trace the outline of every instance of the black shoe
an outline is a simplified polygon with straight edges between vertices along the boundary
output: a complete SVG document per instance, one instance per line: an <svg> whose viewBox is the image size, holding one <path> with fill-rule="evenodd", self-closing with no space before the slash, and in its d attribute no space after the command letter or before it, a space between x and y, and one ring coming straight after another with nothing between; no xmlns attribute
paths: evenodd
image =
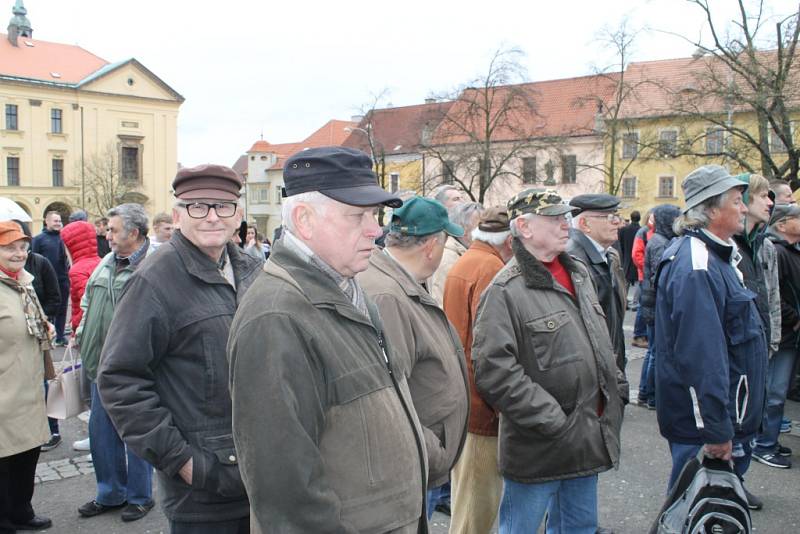
<svg viewBox="0 0 800 534"><path fill-rule="evenodd" d="M47 442L41 446L41 451L46 452L51 450L55 448L62 443L62 439L60 434L53 434L48 442Z"/></svg>
<svg viewBox="0 0 800 534"><path fill-rule="evenodd" d="M34 517L24 523L14 523L13 528L17 530L42 530L50 528L52 526L52 522L50 518L39 516L34 515Z"/></svg>
<svg viewBox="0 0 800 534"><path fill-rule="evenodd" d="M128 504L126 505L121 514L122 521L129 522L138 520L142 518L154 507L154 501L150 501L144 505Z"/></svg>
<svg viewBox="0 0 800 534"><path fill-rule="evenodd" d="M68 344L67 340L63 339L59 339L61 340L55 340L54 345L56 347L66 347Z"/></svg>
<svg viewBox="0 0 800 534"><path fill-rule="evenodd" d="M792 449L789 448L784 446L779 443L778 442L777 453L779 456L788 457L792 455Z"/></svg>
<svg viewBox="0 0 800 534"><path fill-rule="evenodd" d="M752 452L752 459L765 465L776 468L787 469L791 467L791 461L778 453L762 453Z"/></svg>
<svg viewBox="0 0 800 534"><path fill-rule="evenodd" d="M763 507L763 501L759 498L752 494L744 487L744 492L747 499L748 507L751 510L761 510Z"/></svg>
<svg viewBox="0 0 800 534"><path fill-rule="evenodd" d="M94 500L93 500L79 507L78 511L81 516L86 517L92 517L117 509L122 508L127 503L123 502L122 504L110 506L101 504Z"/></svg>
<svg viewBox="0 0 800 534"><path fill-rule="evenodd" d="M441 503L441 504L436 505L435 510L436 511L448 516L452 515L451 514L451 509L449 504L445 503Z"/></svg>

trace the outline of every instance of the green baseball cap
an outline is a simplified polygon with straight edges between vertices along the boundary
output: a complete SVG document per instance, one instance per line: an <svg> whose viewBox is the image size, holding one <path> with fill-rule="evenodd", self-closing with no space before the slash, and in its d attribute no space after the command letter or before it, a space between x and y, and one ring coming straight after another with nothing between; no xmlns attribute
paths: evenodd
<svg viewBox="0 0 800 534"><path fill-rule="evenodd" d="M459 237L464 236L464 229L460 226L449 221L447 210L441 203L433 199L415 196L403 202L402 207L394 210L390 227L390 231L412 236L424 236L443 231L452 236Z"/></svg>
<svg viewBox="0 0 800 534"><path fill-rule="evenodd" d="M545 216L556 216L580 211L580 208L564 203L556 190L548 189L536 189L530 188L522 191L509 200L507 204L507 209L510 220L523 214L528 213Z"/></svg>

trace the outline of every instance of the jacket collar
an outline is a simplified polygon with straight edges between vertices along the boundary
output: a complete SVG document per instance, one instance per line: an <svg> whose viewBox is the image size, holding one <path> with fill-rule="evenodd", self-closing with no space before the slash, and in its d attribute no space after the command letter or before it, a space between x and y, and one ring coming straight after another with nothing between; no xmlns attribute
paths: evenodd
<svg viewBox="0 0 800 534"><path fill-rule="evenodd" d="M472 250L479 251L483 253L490 254L498 258L504 263L506 263L498 251L495 247L489 244L482 241L477 240L473 240L468 250Z"/></svg>
<svg viewBox="0 0 800 534"><path fill-rule="evenodd" d="M555 280L546 267L527 250L518 238L514 238L512 242L512 246L516 260L525 283L526 287L533 289L557 289ZM561 253L558 257L564 267L570 275L579 274L579 269L575 260L574 261L568 253Z"/></svg>
<svg viewBox="0 0 800 534"><path fill-rule="evenodd" d="M277 277L293 285L316 307L328 307L335 308L338 313L354 321L372 326L370 320L354 306L332 278L313 265L300 258L286 246L282 238L273 243L269 260L262 269L267 273Z"/></svg>
<svg viewBox="0 0 800 534"><path fill-rule="evenodd" d="M204 253L176 229L169 242L174 248L189 273L207 283L214 284L224 284L229 285L218 269L218 264ZM245 256L234 243L227 242L226 249L236 282L236 287L239 287L239 281L260 266L256 261L248 262L249 256Z"/></svg>
<svg viewBox="0 0 800 534"><path fill-rule="evenodd" d="M407 296L416 299L425 304L438 307L438 305L428 292L416 281L411 276L405 268L400 265L394 257L390 257L384 250L376 249L370 257L370 265L396 282Z"/></svg>
<svg viewBox="0 0 800 534"><path fill-rule="evenodd" d="M707 248L720 258L726 263L730 263L735 251L733 242L729 245L724 245L717 239L712 238L708 233L701 230L686 230L685 235L698 238L706 244Z"/></svg>
<svg viewBox="0 0 800 534"><path fill-rule="evenodd" d="M575 229L570 229L570 238L576 246L580 247L586 254L590 262L594 264L600 264L607 265L606 258L601 254L593 241L580 231Z"/></svg>

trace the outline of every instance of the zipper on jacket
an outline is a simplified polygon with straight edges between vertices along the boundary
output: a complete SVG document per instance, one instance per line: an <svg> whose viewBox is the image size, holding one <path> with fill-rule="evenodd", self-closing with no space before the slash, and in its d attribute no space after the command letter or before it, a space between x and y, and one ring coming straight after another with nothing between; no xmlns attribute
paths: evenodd
<svg viewBox="0 0 800 534"><path fill-rule="evenodd" d="M420 436L414 424L413 417L406 402L390 364L386 351L386 347L382 332L376 329L379 345L392 383L397 393L413 432L419 458L422 488L422 507L420 520L427 526L427 474L425 471L425 457Z"/></svg>

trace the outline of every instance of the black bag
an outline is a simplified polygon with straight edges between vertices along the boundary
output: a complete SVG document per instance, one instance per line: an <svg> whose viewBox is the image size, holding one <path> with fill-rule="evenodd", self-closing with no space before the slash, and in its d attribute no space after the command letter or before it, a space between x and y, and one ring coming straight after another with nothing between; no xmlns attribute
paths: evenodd
<svg viewBox="0 0 800 534"><path fill-rule="evenodd" d="M732 462L705 457L702 448L697 457L687 462L669 494L667 499L650 531L650 534L751 534L751 520L743 485L734 471Z"/></svg>

